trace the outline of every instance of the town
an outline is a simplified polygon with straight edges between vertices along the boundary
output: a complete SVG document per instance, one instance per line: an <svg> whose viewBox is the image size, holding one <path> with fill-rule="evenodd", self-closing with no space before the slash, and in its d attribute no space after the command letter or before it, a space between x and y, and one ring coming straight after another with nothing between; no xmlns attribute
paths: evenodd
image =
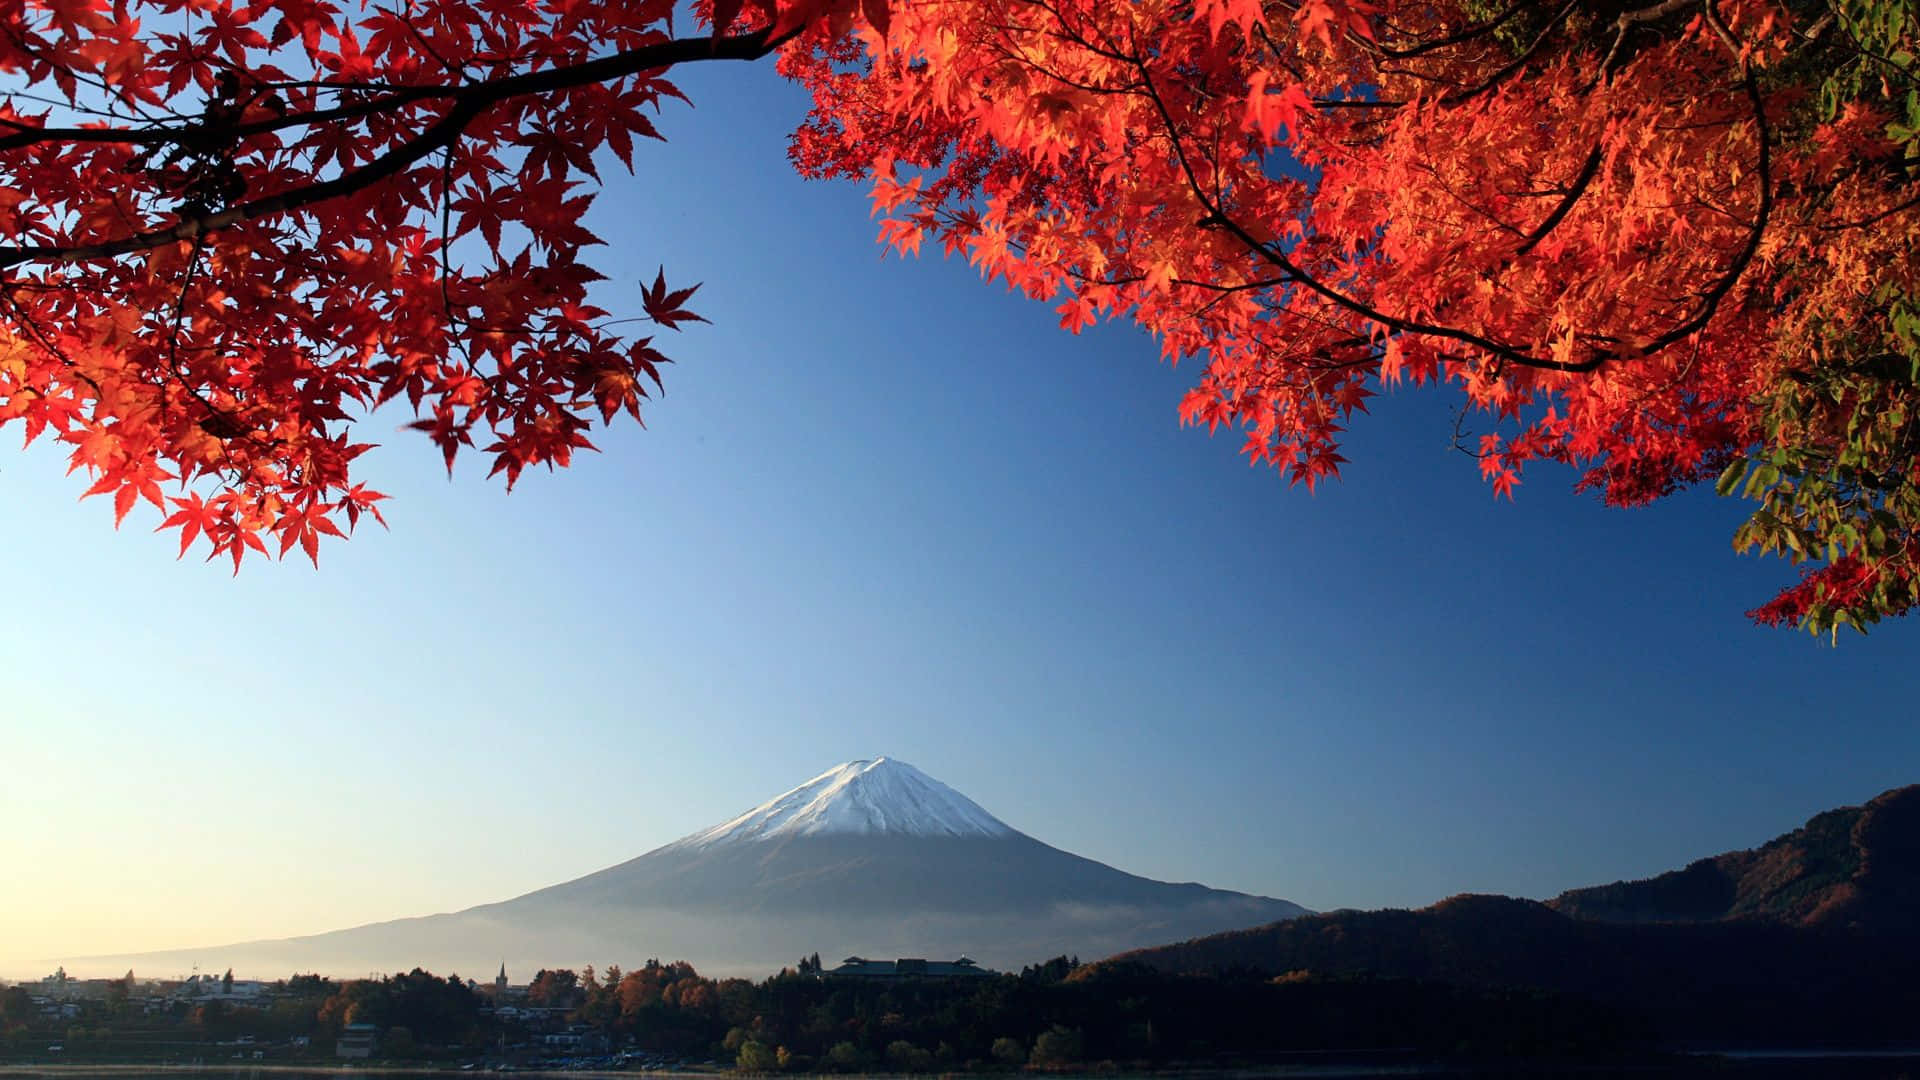
<svg viewBox="0 0 1920 1080"><path fill-rule="evenodd" d="M613 1049L609 1038L567 1018L573 1007L570 994L551 992L572 982L541 971L545 983L512 984L503 966L491 981L451 978L433 995L456 1005L422 1027L437 1034L470 1009L473 1029L455 1044L424 1042L410 1025L377 1023L378 1010L340 1000L343 985L313 974L272 981L196 972L174 978L72 978L61 968L41 980L0 986L0 1026L7 1059L17 1061L123 1061L207 1064L222 1061L416 1060L441 1058L447 1051L477 1052L491 1064L566 1067L614 1060L647 1068L694 1063L674 1055ZM401 976L396 980L366 980L420 984L434 977ZM400 998L427 996L416 986L402 989Z"/></svg>
<svg viewBox="0 0 1920 1080"><path fill-rule="evenodd" d="M442 978L421 971L340 982L311 974L273 981L197 972L172 978L73 978L62 968L37 981L0 985L0 1061L13 1063L316 1064L328 1061L449 1064L494 1070L595 1068L686 1069L758 1062L790 1067L793 1052L755 1040L754 1025L714 1027L754 985L743 979L707 980L685 963L663 964L656 960L631 973L541 969L528 983L513 983L504 964L490 980ZM863 984L984 980L998 975L963 956L949 962L906 957L884 962L853 956L830 968L815 953L775 979ZM892 1047L892 1064L954 1067L952 1048L923 1049ZM850 1042L830 1049L825 1061L853 1069L869 1060ZM1063 975L1076 963L1063 959L1027 972ZM1031 1056L1023 1045L1015 1056L1003 1039L998 1051L1003 1061ZM699 1031L725 1032L703 1042Z"/></svg>
<svg viewBox="0 0 1920 1080"><path fill-rule="evenodd" d="M542 969L518 983L503 965L487 980L420 971L345 980L301 973L276 982L199 972L177 978L73 979L64 972L0 989L0 1064L403 1067L471 1071L563 1070L953 1073L1077 1067L1096 1070L1224 1068L1317 1061L1336 1051L1347 1061L1545 1058L1618 1059L1648 1051L1645 1026L1618 1010L1561 994L1478 989L1405 979L1293 973L1279 979L1246 972L1179 976L1121 960L1085 965L1066 955L1009 972L994 972L967 960L847 958L829 966L815 953L763 980L702 977L689 963L651 960L636 968Z"/></svg>

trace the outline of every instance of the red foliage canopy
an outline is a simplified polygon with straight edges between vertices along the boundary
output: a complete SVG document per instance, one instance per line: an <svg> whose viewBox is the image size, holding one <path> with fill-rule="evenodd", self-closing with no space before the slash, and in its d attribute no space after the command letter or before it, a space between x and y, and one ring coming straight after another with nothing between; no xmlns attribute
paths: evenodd
<svg viewBox="0 0 1920 1080"><path fill-rule="evenodd" d="M48 430L72 447L70 463L96 477L89 494L112 494L117 521L141 498L169 510L184 552L198 540L238 564L268 536L315 557L321 535L340 536L384 497L352 476L351 463L370 446L351 439L356 414L403 397L450 466L461 448L480 446L511 484L528 465L568 463L593 417L634 416L666 360L650 338L622 339L587 297L599 274L579 256L599 239L580 224L599 178L592 155L605 146L630 166L636 138L659 138L647 111L678 91L662 76L675 63L760 58L798 26L714 36L672 37L673 0L599 3L437 0L394 8L303 0L236 5L219 0L16 0L0 10L0 66L27 87L0 94L0 318L0 423L21 422L30 441ZM646 316L670 330L699 317L685 307L694 289L668 287L663 274L640 297ZM455 260L449 248L468 233L484 241Z"/></svg>
<svg viewBox="0 0 1920 1080"><path fill-rule="evenodd" d="M1714 475L1762 504L1735 542L1817 564L1758 617L1825 628L1905 611L1920 599L1920 348L1916 16L1897 0L1585 0L1497 7L1482 0L891 0L723 0L702 10L718 35L672 37L672 0L419 0L347 11L329 0L16 0L0 10L0 65L30 88L0 97L0 317L0 420L56 433L122 515L141 498L172 508L166 524L236 561L270 535L309 554L382 498L350 476L354 414L403 395L450 464L463 446L482 449L511 483L528 464L565 464L593 420L637 411L664 358L650 338L622 339L588 298L586 211L602 146L629 163L674 64L755 58L775 50L816 101L792 151L803 174L870 179L886 244L911 254L929 237L1028 295L1056 303L1066 330L1124 315L1203 368L1183 417L1245 430L1247 455L1310 487L1339 471L1339 434L1384 383L1446 383L1495 425L1466 446L1500 495L1538 458L1573 464L1610 502L1637 505ZM668 329L697 318L662 274L640 298L647 317Z"/></svg>
<svg viewBox="0 0 1920 1080"><path fill-rule="evenodd" d="M1895 4L1752 1L1533 4L1202 1L970 0L965 5L915 4L896 12L887 38L813 39L782 62L815 90L816 108L795 142L795 160L808 174L872 177L883 242L912 253L929 237L1032 297L1056 299L1065 329L1124 314L1159 336L1167 359L1197 357L1205 367L1182 410L1188 422L1244 429L1246 454L1309 486L1339 471L1339 433L1383 383L1449 383L1495 427L1466 446L1497 493L1510 495L1529 461L1572 463L1610 503L1636 506L1712 476L1764 502L1736 543L1826 563L1755 617L1825 628L1907 610L1920 596L1920 429L1912 420L1920 369L1916 200L1920 83L1912 77L1916 16Z"/></svg>

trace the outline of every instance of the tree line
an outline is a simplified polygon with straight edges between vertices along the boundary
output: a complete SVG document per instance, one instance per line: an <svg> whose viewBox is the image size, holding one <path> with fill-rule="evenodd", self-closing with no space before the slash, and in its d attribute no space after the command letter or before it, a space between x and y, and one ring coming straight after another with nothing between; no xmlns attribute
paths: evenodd
<svg viewBox="0 0 1920 1080"><path fill-rule="evenodd" d="M1637 1052L1645 1034L1627 1014L1563 995L1461 988L1412 980L1317 976L1167 975L1136 965L1088 967L1063 956L1013 973L958 979L873 980L824 976L812 959L762 981L701 976L689 963L652 960L634 969L542 969L516 1003L542 1012L534 1019L496 1014L488 988L422 971L340 982L309 974L289 978L262 1007L179 1003L166 1015L134 1021L98 1015L100 1045L143 1032L157 1047L170 1040L310 1037L314 1054L330 1054L332 1041L349 1023L372 1023L381 1032L377 1058L425 1060L474 1059L505 1051L539 1029L565 1027L608 1048L653 1052L685 1060L717 1060L752 1072L930 1072L1104 1063L1146 1066L1259 1063L1308 1052L1593 1058ZM16 987L0 997L5 1047L17 1052L35 1047L46 1026L18 1009L27 995ZM138 1058L137 1039L121 1040L122 1058Z"/></svg>

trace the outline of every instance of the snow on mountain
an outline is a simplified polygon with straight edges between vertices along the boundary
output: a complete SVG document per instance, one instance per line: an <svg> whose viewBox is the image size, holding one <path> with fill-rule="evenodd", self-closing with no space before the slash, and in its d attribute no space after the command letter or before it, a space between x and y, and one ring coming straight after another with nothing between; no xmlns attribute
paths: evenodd
<svg viewBox="0 0 1920 1080"><path fill-rule="evenodd" d="M844 763L777 797L719 825L691 835L668 846L673 849L701 849L737 843L774 840L787 837L844 834L882 834L931 837L999 837L1017 835L1015 831L962 794L901 760L881 757Z"/></svg>

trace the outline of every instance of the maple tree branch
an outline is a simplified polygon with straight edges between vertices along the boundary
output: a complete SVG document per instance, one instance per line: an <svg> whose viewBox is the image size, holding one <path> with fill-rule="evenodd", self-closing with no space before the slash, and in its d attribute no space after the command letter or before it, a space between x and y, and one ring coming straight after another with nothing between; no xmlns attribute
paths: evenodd
<svg viewBox="0 0 1920 1080"><path fill-rule="evenodd" d="M1862 41L1850 18L1843 15L1838 7L1830 0L1828 14L1813 30L1825 29L1823 24L1830 18L1836 19L1851 48L1860 55L1875 61L1882 70L1882 77L1911 83L1920 82L1920 73L1912 70L1911 61L1904 65L1894 58L1868 46L1866 42Z"/></svg>
<svg viewBox="0 0 1920 1080"><path fill-rule="evenodd" d="M1496 87L1526 67L1552 34L1580 5L1583 0L1567 0L1520 54L1476 85L1461 88L1438 99L1443 104L1460 104ZM1491 22L1437 41L1416 46L1408 50L1394 50L1376 46L1348 32L1347 39L1376 54L1391 59L1409 59L1445 47L1466 42L1496 29L1516 13L1534 6L1531 0L1524 0ZM1312 102L1316 108L1395 109L1405 106L1407 101L1375 99L1370 100L1317 98ZM1409 69L1393 69L1393 73L1432 82L1443 80ZM1263 26L1257 28L1278 56L1278 47ZM1676 0L1684 4L1692 0Z"/></svg>
<svg viewBox="0 0 1920 1080"><path fill-rule="evenodd" d="M1814 227L1824 231L1841 231L1867 227L1905 211L1920 207L1920 194L1885 210L1862 219L1848 222L1818 225Z"/></svg>
<svg viewBox="0 0 1920 1080"><path fill-rule="evenodd" d="M1637 25L1655 21L1677 12L1690 5L1695 0L1663 0L1663 2L1644 8L1623 12L1615 21L1616 32L1613 41L1598 70L1597 80L1605 80L1628 33Z"/></svg>
<svg viewBox="0 0 1920 1080"><path fill-rule="evenodd" d="M1423 163L1417 167L1429 176L1435 186L1452 200L1498 229L1516 235L1521 235L1520 229L1502 219L1494 212L1474 202L1456 190L1439 172L1431 163Z"/></svg>
<svg viewBox="0 0 1920 1080"><path fill-rule="evenodd" d="M1774 201L1771 155L1771 132L1766 115L1765 104L1752 70L1728 34L1726 39L1743 73L1743 87L1751 106L1756 129L1757 152L1756 169L1759 191L1759 204L1747 241L1725 273L1703 294L1701 306L1695 316L1670 329L1630 355L1648 356L1704 328L1745 271L1758 251L1771 217ZM1711 0L1702 3L1707 20L1725 33Z"/></svg>
<svg viewBox="0 0 1920 1080"><path fill-rule="evenodd" d="M1744 66L1740 46L1720 19L1714 9L1714 0L1703 0L1702 6L1706 22L1736 61Z"/></svg>
<svg viewBox="0 0 1920 1080"><path fill-rule="evenodd" d="M1463 29L1436 39L1425 40L1410 46L1398 48L1376 44L1371 47L1377 54L1394 59L1407 59L1477 39L1493 32L1517 15L1536 6L1535 0L1520 0L1490 20Z"/></svg>
<svg viewBox="0 0 1920 1080"><path fill-rule="evenodd" d="M1498 86L1514 74L1524 69L1558 27L1579 5L1582 0L1569 0L1552 17L1528 46L1510 62L1499 69L1478 85L1441 98L1443 104L1460 104Z"/></svg>
<svg viewBox="0 0 1920 1080"><path fill-rule="evenodd" d="M1487 454L1476 449L1469 448L1465 441L1473 436L1473 432L1466 430L1465 424L1471 406L1469 402L1463 401L1454 409L1454 418L1453 429L1449 444L1449 448L1476 460L1487 458Z"/></svg>
<svg viewBox="0 0 1920 1080"><path fill-rule="evenodd" d="M78 84L83 84L106 95L109 106L116 104L130 107L132 116L151 116L135 100L131 100L124 89L92 73L76 71L68 68L65 73ZM59 66L25 39L11 20L0 19L0 30L19 51L54 67ZM116 119L131 118L128 113L115 113L111 109L83 108L71 102L54 101L50 103L92 114L110 116Z"/></svg>
<svg viewBox="0 0 1920 1080"><path fill-rule="evenodd" d="M25 90L12 90L5 93L6 101L25 100L69 110L78 114L98 116L114 120L125 120L131 118L122 113L67 101L63 98L33 93ZM24 123L18 120L0 117L0 126L20 131L40 131L41 127ZM76 128L71 130L84 132L95 129Z"/></svg>
<svg viewBox="0 0 1920 1080"><path fill-rule="evenodd" d="M179 363L180 340L186 305L191 287L204 251L204 235L195 238L173 307L169 322L170 327L168 341L168 366L172 375L190 395L199 398L197 391L186 381ZM219 412L202 398L200 402L214 412Z"/></svg>
<svg viewBox="0 0 1920 1080"><path fill-rule="evenodd" d="M76 361L65 353L56 342L49 337L14 295L10 282L7 288L0 289L0 298L4 298L10 311L32 339L49 355L53 357L78 379L84 382L94 390L96 397L103 392L98 381L81 369ZM33 390L43 397L47 396L43 389Z"/></svg>
<svg viewBox="0 0 1920 1080"><path fill-rule="evenodd" d="M1560 361L1534 355L1525 349L1460 328L1392 315L1326 284L1293 262L1284 252L1261 240L1226 213L1222 201L1211 196L1194 171L1172 113L1155 85L1146 62L1136 56L1128 60L1140 73L1145 95L1155 108L1191 194L1208 213L1202 224L1226 229L1252 254L1280 270L1290 283L1299 284L1332 303L1392 331L1457 341L1489 353L1497 362L1573 374L1590 373L1615 360L1647 357L1703 329L1752 263L1770 220L1773 203L1770 133L1763 100L1750 67L1732 46L1743 75L1742 85L1752 107L1757 133L1757 172L1760 202L1745 243L1724 271L1700 296L1700 305L1692 315L1638 347L1624 353L1600 349L1581 361ZM1595 146L1568 196L1518 252L1523 255L1565 217L1578 197L1589 186L1601 163L1600 147ZM1578 4L1578 0L1565 5L1522 56L1464 96L1468 98L1499 82L1527 60L1559 21ZM1664 17L1697 0L1671 0L1621 16L1623 26ZM1705 1L1709 22L1719 21L1710 0ZM1464 97L1456 94L1441 100L1452 103Z"/></svg>
<svg viewBox="0 0 1920 1080"><path fill-rule="evenodd" d="M463 65L456 64L437 50L427 38L419 30L407 13L396 10L393 15L407 30L409 35L422 50L441 65L449 74L467 84L471 84L475 81L466 71ZM410 2L407 11L412 11Z"/></svg>
<svg viewBox="0 0 1920 1080"><path fill-rule="evenodd" d="M492 102L597 83L693 61L721 59L754 61L765 56L800 32L798 28L771 39L765 29L726 37L714 35L672 39L604 57L475 82L394 87L383 84L324 84L331 90L381 89L388 91L370 100L222 126L221 137L236 140L286 129L369 117L427 101L483 97ZM174 127L136 128L30 127L9 121L7 125L22 129L0 138L0 152L50 142L170 145L203 141L205 130L184 131Z"/></svg>
<svg viewBox="0 0 1920 1080"><path fill-rule="evenodd" d="M226 440L245 436L248 443L258 443L269 450L272 443L260 443L257 432L233 414L217 406L189 381L179 363L180 338L188 296L204 250L205 235L194 237L194 243L171 314L167 361L169 373L190 398L197 402L207 411L207 415L195 422L196 426L220 442L221 456L231 474L223 479L224 485L233 486L241 482L242 470L232 457ZM167 407L163 375L161 389L162 409Z"/></svg>
<svg viewBox="0 0 1920 1080"><path fill-rule="evenodd" d="M401 171L456 140L476 117L494 102L478 98L461 101L418 134L365 165L329 179L211 213L184 215L174 226L138 233L116 240L84 245L21 247L0 245L0 269L34 261L73 262L118 256L195 238L210 231L289 211L362 190Z"/></svg>
<svg viewBox="0 0 1920 1080"><path fill-rule="evenodd" d="M34 261L71 262L113 257L192 239L208 231L287 212L363 190L452 145L485 109L512 98L561 90L701 60L754 60L764 57L800 31L795 29L776 37L763 30L736 36L677 39L578 64L460 86L435 87L432 95L453 98L452 107L418 133L360 167L331 178L214 212L182 215L177 224L94 244L58 246L0 246L0 269Z"/></svg>
<svg viewBox="0 0 1920 1080"><path fill-rule="evenodd" d="M1198 181L1179 136L1178 127L1158 90L1153 86L1151 74L1143 60L1132 60L1142 75L1146 93L1159 114L1190 192L1208 212L1207 223L1226 228L1252 253L1284 273L1290 282L1300 284L1331 302L1391 330L1440 337L1458 341L1523 364L1555 370L1589 371L1599 367L1601 360L1584 366L1534 357L1514 347L1468 331L1396 317L1330 287L1294 264L1286 255L1256 238L1241 224L1225 213Z"/></svg>
<svg viewBox="0 0 1920 1080"><path fill-rule="evenodd" d="M986 47L1008 59L1024 65L1069 88L1099 95L1125 95L1136 94L1140 91L1137 84L1112 87L1081 82L1053 70L1041 62L1023 53L994 41L986 43ZM1084 46L1084 43L1062 34L1057 36ZM1015 27L1002 26L998 29L1019 29Z"/></svg>
<svg viewBox="0 0 1920 1080"><path fill-rule="evenodd" d="M1568 215L1574 204L1585 192L1597 174L1602 161L1602 145L1596 142L1563 200L1524 241L1514 254L1515 259L1525 255L1539 243Z"/></svg>

